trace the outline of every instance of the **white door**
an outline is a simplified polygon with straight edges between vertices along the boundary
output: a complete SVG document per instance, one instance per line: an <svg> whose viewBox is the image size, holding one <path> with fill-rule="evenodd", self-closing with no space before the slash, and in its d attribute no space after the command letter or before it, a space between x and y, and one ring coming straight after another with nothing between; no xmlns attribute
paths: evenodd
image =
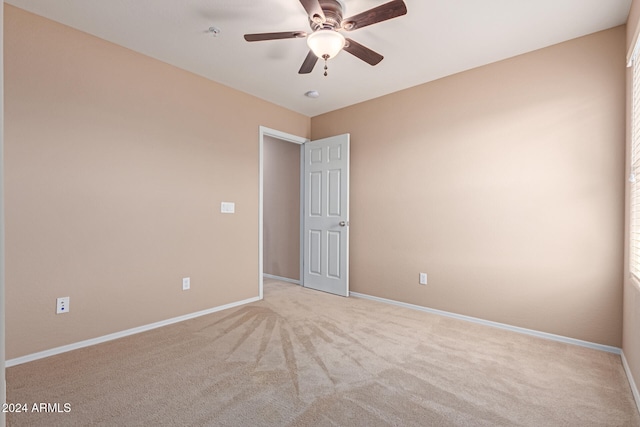
<svg viewBox="0 0 640 427"><path fill-rule="evenodd" d="M349 134L304 143L304 208L303 267L304 271L303 284L307 287L347 297L349 293L349 160Z"/></svg>

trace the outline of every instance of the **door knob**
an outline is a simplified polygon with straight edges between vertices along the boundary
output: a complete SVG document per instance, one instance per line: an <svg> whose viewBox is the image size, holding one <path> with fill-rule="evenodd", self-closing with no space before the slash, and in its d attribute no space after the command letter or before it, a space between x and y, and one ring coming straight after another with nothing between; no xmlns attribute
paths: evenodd
<svg viewBox="0 0 640 427"><path fill-rule="evenodd" d="M346 226L347 224L348 226L348 222L344 221L340 221L339 224L342 227Z"/></svg>

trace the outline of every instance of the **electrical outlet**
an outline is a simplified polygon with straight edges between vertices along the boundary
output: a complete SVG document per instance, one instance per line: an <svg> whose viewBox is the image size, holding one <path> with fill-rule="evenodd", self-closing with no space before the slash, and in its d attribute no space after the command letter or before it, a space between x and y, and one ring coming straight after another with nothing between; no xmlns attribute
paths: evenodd
<svg viewBox="0 0 640 427"><path fill-rule="evenodd" d="M69 312L70 298L71 297L59 297L61 298L57 298L57 303L56 314L63 314Z"/></svg>
<svg viewBox="0 0 640 427"><path fill-rule="evenodd" d="M420 273L419 276L419 283L422 285L427 285L427 273Z"/></svg>
<svg viewBox="0 0 640 427"><path fill-rule="evenodd" d="M185 290L189 290L190 288L190 278L188 277L182 279L182 289Z"/></svg>

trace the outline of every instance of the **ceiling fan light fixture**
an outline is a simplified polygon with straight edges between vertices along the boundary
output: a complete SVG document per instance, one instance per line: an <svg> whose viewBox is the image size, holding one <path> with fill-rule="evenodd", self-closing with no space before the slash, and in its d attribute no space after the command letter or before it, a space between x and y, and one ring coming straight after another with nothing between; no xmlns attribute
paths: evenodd
<svg viewBox="0 0 640 427"><path fill-rule="evenodd" d="M345 45L345 39L343 35L332 29L320 29L307 36L307 42L308 46L315 55L319 58L330 59L336 56L342 49Z"/></svg>

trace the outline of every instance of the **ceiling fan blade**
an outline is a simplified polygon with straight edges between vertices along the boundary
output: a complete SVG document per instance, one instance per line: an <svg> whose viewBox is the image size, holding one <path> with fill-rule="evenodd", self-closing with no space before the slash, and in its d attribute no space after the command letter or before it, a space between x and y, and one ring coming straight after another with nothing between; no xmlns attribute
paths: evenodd
<svg viewBox="0 0 640 427"><path fill-rule="evenodd" d="M306 37L307 33L303 31L290 31L288 32L262 33L254 34L245 34L244 39L249 42L261 41L281 39L298 38L302 38Z"/></svg>
<svg viewBox="0 0 640 427"><path fill-rule="evenodd" d="M343 49L344 50L362 60L373 66L377 65L384 57L376 52L348 38L347 37L346 43Z"/></svg>
<svg viewBox="0 0 640 427"><path fill-rule="evenodd" d="M315 22L319 24L325 22L326 18L320 4L318 0L300 0L300 2L305 9L310 19Z"/></svg>
<svg viewBox="0 0 640 427"><path fill-rule="evenodd" d="M342 23L342 28L348 31L352 31L361 28L377 23L398 17L407 14L407 9L403 0L394 0L379 6L371 9L343 20Z"/></svg>
<svg viewBox="0 0 640 427"><path fill-rule="evenodd" d="M311 72L315 66L318 60L314 53L310 50L303 63L298 73L301 74L307 74Z"/></svg>

